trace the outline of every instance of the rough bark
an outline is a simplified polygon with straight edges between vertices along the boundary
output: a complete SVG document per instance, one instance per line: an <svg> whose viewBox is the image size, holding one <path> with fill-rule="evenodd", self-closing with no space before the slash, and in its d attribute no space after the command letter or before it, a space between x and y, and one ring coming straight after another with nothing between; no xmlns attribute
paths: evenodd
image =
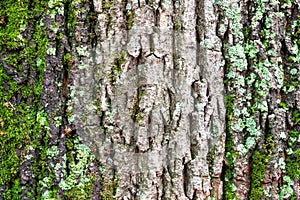
<svg viewBox="0 0 300 200"><path fill-rule="evenodd" d="M1 84L0 135L1 149L0 199L299 199L299 145L300 141L299 80L299 34L299 1L219 1L197 0L193 1L173 0L120 0L116 1L100 0L74 0L16 1L6 0L0 2L0 80Z"/></svg>

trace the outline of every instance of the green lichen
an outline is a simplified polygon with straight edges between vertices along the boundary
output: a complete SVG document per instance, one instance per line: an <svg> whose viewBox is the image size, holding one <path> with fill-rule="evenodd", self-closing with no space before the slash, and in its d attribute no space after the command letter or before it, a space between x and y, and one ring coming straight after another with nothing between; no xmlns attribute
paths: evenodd
<svg viewBox="0 0 300 200"><path fill-rule="evenodd" d="M294 183L298 181L300 177L300 165L299 167L300 159L300 135L299 130L300 114L299 107L290 101L288 97L295 95L295 91L299 86L299 72L298 70L300 61L299 52L300 41L299 20L299 16L295 17L289 16L289 12L285 9L283 10L284 16L287 16L290 21L290 25L287 29L287 40L292 44L292 48L289 49L288 60L285 69L285 75L284 86L281 91L286 94L283 96L287 99L285 103L286 110L287 116L291 117L291 121L289 129L287 133L287 147L285 153L286 153L285 164L285 175L283 178L283 184L280 189L279 199L297 199L295 192ZM282 8L291 8L293 3L292 1L288 0L282 2L281 6Z"/></svg>
<svg viewBox="0 0 300 200"><path fill-rule="evenodd" d="M242 22L243 14L240 6L237 2L223 1L219 1L218 3L224 11L225 17L231 21L229 31L235 39L232 41L224 41L226 45L223 51L226 60L225 73L225 84L228 94L235 94L226 97L227 110L226 119L227 123L226 136L226 145L225 147L227 164L225 168L224 183L224 196L227 200L235 198L235 187L233 182L235 166L234 162L236 158L240 159L244 156L252 152L251 161L252 166L251 187L250 191L251 199L260 199L262 196L262 183L268 159L268 155L272 153L274 144L271 137L269 137L267 132L263 132L260 125L257 121L257 113L266 114L269 112L268 101L268 95L271 88L270 81L274 80L280 89L283 85L284 74L281 65L281 58L273 59L276 55L272 47L274 43L275 34L272 33L272 15L264 16L268 11L267 5L265 1L255 1L250 21L251 27L243 26ZM257 150L257 141L259 141L266 136L266 141L264 145L264 150ZM260 37L259 40L252 41L252 30L259 30ZM237 139L237 135L242 138L239 143L233 145L233 139Z"/></svg>
<svg viewBox="0 0 300 200"><path fill-rule="evenodd" d="M67 152L67 154L64 158L62 177L63 177L59 183L59 187L66 191L65 194L68 198L75 199L89 199L93 188L92 184L94 179L94 175L88 174L88 167L94 158L91 152L90 148L85 145L80 143L80 140L77 138L72 140L73 145L68 145L69 149L73 149Z"/></svg>
<svg viewBox="0 0 300 200"><path fill-rule="evenodd" d="M38 186L40 187L40 191L46 190L46 192L37 195L40 196L44 199L57 199L57 192L60 187L64 192L63 196L67 199L90 199L93 188L93 183L95 179L95 175L88 172L88 167L94 159L94 157L88 147L80 142L80 140L77 136L69 135L66 139L66 143L67 151L63 158L63 163L57 163L53 162L57 157L59 153L59 150L57 146L52 146L46 150L46 160L51 160L50 166L47 162L48 167L46 168L44 172L39 174L39 179ZM62 177L58 185L54 185L57 174Z"/></svg>
<svg viewBox="0 0 300 200"><path fill-rule="evenodd" d="M284 185L283 185L280 190L279 197L280 200L287 199L287 198L294 199L296 198L295 194L293 195L294 191L293 193L293 188L291 187L295 184L294 183L289 176L285 176L283 177L283 181Z"/></svg>

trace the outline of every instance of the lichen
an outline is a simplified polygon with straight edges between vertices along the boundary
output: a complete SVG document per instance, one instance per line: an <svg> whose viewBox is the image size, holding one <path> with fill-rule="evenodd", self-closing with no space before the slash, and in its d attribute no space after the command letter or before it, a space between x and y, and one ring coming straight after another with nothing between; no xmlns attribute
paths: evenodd
<svg viewBox="0 0 300 200"><path fill-rule="evenodd" d="M265 1L254 1L253 14L249 20L248 26L241 23L247 15L242 12L242 7L238 2L220 1L217 3L223 9L225 17L231 22L228 28L229 38L225 37L223 52L226 60L225 71L225 85L228 95L225 100L227 105L227 110L226 119L227 123L226 136L226 160L227 164L225 171L224 195L226 199L233 199L235 193L233 185L235 167L234 160L237 159L237 162L242 162L244 156L251 155L252 173L250 190L252 199L260 199L262 195L262 175L265 173L268 157L272 143L268 144L268 140L265 145L268 152L263 152L257 149L257 142L268 135L267 130L263 130L257 119L257 112L261 115L268 114L269 110L268 103L268 97L271 86L271 81L275 82L280 90L283 84L284 73L281 64L282 60L278 59L272 59L272 57L276 57L276 53L272 47L275 41L275 34L272 33L272 23L274 15L272 14L265 16L269 9ZM258 29L260 38L253 41L253 31ZM247 165L246 162L241 164Z"/></svg>
<svg viewBox="0 0 300 200"><path fill-rule="evenodd" d="M69 146L72 150L67 153L69 154L64 157L63 169L61 177L63 177L59 184L60 188L66 191L65 195L69 198L75 199L86 199L90 198L93 187L92 184L95 176L89 175L88 177L88 167L94 158L91 152L90 148L83 144L81 144L79 138L73 140L73 146Z"/></svg>

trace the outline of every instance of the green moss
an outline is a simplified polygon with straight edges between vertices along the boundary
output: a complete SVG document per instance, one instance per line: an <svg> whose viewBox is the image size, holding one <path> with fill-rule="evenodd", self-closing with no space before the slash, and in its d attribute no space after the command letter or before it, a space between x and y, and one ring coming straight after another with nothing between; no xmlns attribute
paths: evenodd
<svg viewBox="0 0 300 200"><path fill-rule="evenodd" d="M230 115L233 111L234 105L234 101L235 95L233 94L228 94L230 95L226 95L225 98L225 102L227 114L227 117L230 117ZM230 121L227 122L230 123ZM228 125L230 125L229 123ZM228 128L230 128L229 126Z"/></svg>
<svg viewBox="0 0 300 200"><path fill-rule="evenodd" d="M113 2L109 0L102 0L102 8L104 9L108 9L108 10L112 8L113 4Z"/></svg>
<svg viewBox="0 0 300 200"><path fill-rule="evenodd" d="M22 29L23 29L27 26L28 22L29 14L27 8L28 10L28 4L15 1L1 1L0 5L1 5L0 15L2 16L3 26L0 26L0 30L1 44L2 48L9 50L17 49L21 45L23 45L23 40L21 36ZM19 14L22 13L21 15Z"/></svg>
<svg viewBox="0 0 300 200"><path fill-rule="evenodd" d="M293 121L295 125L299 125L298 124L300 120L300 113L298 109L297 109L293 111L292 116L292 121Z"/></svg>
<svg viewBox="0 0 300 200"><path fill-rule="evenodd" d="M293 180L295 179L299 179L300 177L300 172L299 165L300 161L299 156L300 158L299 148L298 151L292 156L290 156L285 160L287 168L286 166L287 173L285 173L293 179Z"/></svg>
<svg viewBox="0 0 300 200"><path fill-rule="evenodd" d="M30 1L18 1L8 0L4 1L0 1L0 34L1 48L5 53L1 54L0 71L0 154L1 158L0 165L0 186L5 185L5 191L3 194L5 199L21 199L21 195L22 189L28 187L20 185L19 171L20 164L26 159L31 159L32 162L31 169L35 174L30 179L37 179L32 188L27 188L28 192L27 197L38 199L57 199L57 193L59 189L56 182L56 177L58 170L62 169L63 177L60 187L65 189L65 199L88 199L92 190L93 175L87 173L87 168L93 157L88 148L83 146L79 142L75 144L76 138L67 138L67 154L65 157L65 163L60 166L56 161L59 151L57 146L48 147L48 117L43 108L41 101L42 87L46 65L45 58L48 42L46 32L46 27L43 27L42 15L51 9L55 10L64 5L65 10L68 14L67 21L67 32L69 32L68 39L72 38L72 29L76 24L73 6L75 1L70 0L58 1L40 1L36 0ZM66 53L63 59L63 65L71 66L72 58L71 54ZM20 84L15 79L15 77L27 78L31 81L25 81ZM16 76L8 75L7 68L10 68ZM65 36L60 32L56 38L59 40ZM34 150L37 156L33 157L29 152ZM17 100L18 96L22 96L21 100Z"/></svg>
<svg viewBox="0 0 300 200"><path fill-rule="evenodd" d="M51 198L55 198L58 190L58 186L53 186L55 182L55 169L47 165L49 160L55 158L49 158L48 138L47 134L48 128L48 118L43 109L40 100L42 89L44 71L46 66L44 56L47 49L47 38L43 27L39 27L42 22L38 17L47 9L48 1L31 1L30 6L28 1L0 1L0 16L4 16L0 27L1 47L8 50L3 59L7 65L14 70L18 76L21 71L23 66L28 64L30 72L35 73L35 77L31 77L29 82L18 84L12 77L7 75L2 62L0 65L0 90L2 91L0 97L0 116L1 120L0 133L0 143L1 147L0 154L2 158L0 164L1 169L0 178L0 185L6 185L4 195L6 199L20 199L22 187L20 181L18 171L20 165L28 149L34 149L38 154L38 160L34 159L31 168L35 176L38 181L35 190L29 189L28 197L33 197L38 198L46 195ZM84 194L89 194L91 182L82 182L80 186L73 186L67 194L81 194L77 191L85 191ZM71 60L70 54L64 55L64 64L70 64ZM15 99L20 90L22 97L21 102L16 103ZM30 37L28 40L23 31L28 28ZM41 193L44 187L48 189L45 193ZM17 150L21 150L21 154L16 154ZM26 27L31 23L31 28ZM86 160L81 159L81 163ZM59 38L63 37L60 33Z"/></svg>
<svg viewBox="0 0 300 200"><path fill-rule="evenodd" d="M279 105L280 109L281 108L287 109L287 107L286 103L282 102L280 102Z"/></svg>
<svg viewBox="0 0 300 200"><path fill-rule="evenodd" d="M233 145L232 136L228 134L225 135L227 135L225 147L226 153L226 163L224 177L224 191L223 198L226 199L230 200L233 199L237 199L235 189L235 187L233 183L234 177L235 176L233 171L235 166L234 164L236 155L235 151L233 149Z"/></svg>
<svg viewBox="0 0 300 200"><path fill-rule="evenodd" d="M181 21L179 20L175 20L174 23L174 28L176 32L182 32L183 26Z"/></svg>
<svg viewBox="0 0 300 200"><path fill-rule="evenodd" d="M224 189L223 198L226 199L236 199L236 193L234 187L233 181L234 177L234 172L233 172L235 165L235 161L236 153L233 148L234 146L232 133L231 135L231 119L233 111L234 105L233 100L234 102L234 96L235 95L231 94L226 96L225 95L226 115L226 135L225 150L226 154L225 155L226 161L224 171L225 169L225 172L223 176L224 182Z"/></svg>
<svg viewBox="0 0 300 200"><path fill-rule="evenodd" d="M20 179L19 178L15 180L14 179L12 186L10 190L6 190L6 191L3 195L5 199L21 199L20 195L22 188L20 183Z"/></svg>
<svg viewBox="0 0 300 200"><path fill-rule="evenodd" d="M66 53L63 58L63 63L65 67L66 65L66 69L69 70L70 70L73 63L73 61L72 57L70 53Z"/></svg>
<svg viewBox="0 0 300 200"><path fill-rule="evenodd" d="M139 105L141 100L144 95L144 91L140 86L137 90L137 96L134 100L133 105L130 109L131 117L135 123L136 122L137 122L143 119L144 118L144 114L141 109Z"/></svg>
<svg viewBox="0 0 300 200"><path fill-rule="evenodd" d="M268 163L269 156L273 154L273 152L275 145L271 131L270 133L270 128L268 122L268 120L266 124L267 130L265 133L265 142L262 146L262 150L260 151L256 149L257 150L254 150L251 156L251 172L250 199L261 199L261 198L263 194L263 190L262 186L264 178L264 174L266 173L266 166Z"/></svg>
<svg viewBox="0 0 300 200"><path fill-rule="evenodd" d="M87 199L91 199L91 196L93 188L92 179L92 181L89 182L85 184L79 185L75 187L74 187L66 192L65 195L68 198L66 199L78 200Z"/></svg>
<svg viewBox="0 0 300 200"><path fill-rule="evenodd" d="M209 171L212 175L213 172L213 168L215 155L215 151L216 149L214 145L209 151L207 155L207 161L209 165Z"/></svg>
<svg viewBox="0 0 300 200"><path fill-rule="evenodd" d="M112 28L112 17L113 17L111 13L111 9L113 6L113 4L114 2L110 0L102 0L102 6L103 10L102 14L105 14L107 17L107 24L108 30L111 30Z"/></svg>
<svg viewBox="0 0 300 200"><path fill-rule="evenodd" d="M300 134L298 130L297 131L297 126L299 126L300 117L299 110L297 109L292 112L292 120L294 124L294 126L292 130L290 130L288 136L289 136L288 141L288 145L287 149L291 151L287 152L287 157L285 161L286 163L286 171L287 169L286 175L290 177L291 177L292 180L299 179L300 177L300 165L299 167L300 159L300 147L299 149L300 143Z"/></svg>
<svg viewBox="0 0 300 200"><path fill-rule="evenodd" d="M111 68L109 74L108 73L110 80L110 84L113 86L115 86L117 79L120 75L122 71L122 64L123 66L126 60L126 55L128 54L124 53L119 53L121 54L118 54L111 66Z"/></svg>
<svg viewBox="0 0 300 200"><path fill-rule="evenodd" d="M77 2L73 0L65 0L65 4L67 11L67 17L66 22L67 20L67 30L66 30L69 35L68 39L71 40L73 36L73 30L75 29L76 21L76 17L74 5Z"/></svg>
<svg viewBox="0 0 300 200"><path fill-rule="evenodd" d="M113 172L113 179L111 180L102 180L103 186L102 184L101 195L101 199L106 200L114 200L117 190L119 184L117 172L115 169Z"/></svg>
<svg viewBox="0 0 300 200"><path fill-rule="evenodd" d="M251 168L251 178L250 195L250 199L261 199L263 193L262 184L264 176L266 170L266 166L267 160L266 156L264 155L260 152L256 150L255 150L252 155L251 160L252 165Z"/></svg>
<svg viewBox="0 0 300 200"><path fill-rule="evenodd" d="M47 39L45 36L43 27L39 27L39 17L48 3L45 1L11 1L0 1L0 16L4 16L0 28L1 48L6 52L0 56L3 61L0 65L0 90L2 91L0 97L0 115L1 121L0 134L1 132L0 143L1 147L0 154L1 158L0 166L1 170L0 177L0 185L6 185L5 199L20 199L21 195L21 188L19 176L19 170L20 162L25 159L25 155L30 148L38 148L41 137L47 137L43 134L47 132L47 117L41 106L40 97L42 89L43 77L43 73L46 65L44 56L46 51L47 43ZM7 71L4 70L4 62L11 68L18 77L22 77L30 71L36 77L28 77L32 80L19 84L12 76L7 75ZM22 96L21 101L15 101L18 95ZM29 68L24 71L25 66ZM21 152L17 154L17 149ZM27 27L30 23L31 28Z"/></svg>
<svg viewBox="0 0 300 200"><path fill-rule="evenodd" d="M131 10L127 10L129 11L126 11L126 25L127 29L131 29L133 27L134 23L134 14Z"/></svg>

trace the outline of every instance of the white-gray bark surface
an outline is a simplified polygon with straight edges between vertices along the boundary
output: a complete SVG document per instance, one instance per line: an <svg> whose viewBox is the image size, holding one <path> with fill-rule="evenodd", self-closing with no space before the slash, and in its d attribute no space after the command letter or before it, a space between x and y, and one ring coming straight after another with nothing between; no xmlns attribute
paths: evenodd
<svg viewBox="0 0 300 200"><path fill-rule="evenodd" d="M87 53L82 59L75 77L75 100L74 111L78 127L84 127L77 133L88 142L92 140L98 151L98 155L107 172L108 180L112 174L111 171L116 169L119 183L116 195L116 199L160 199L164 198L173 199L205 199L212 196L220 200L222 193L222 187L221 174L224 156L225 126L225 113L223 83L224 63L221 50L221 42L217 35L217 22L218 14L214 11L213 2L205 1L202 6L193 1L166 1L162 2L128 1L126 5L134 15L133 27L129 30L124 29L125 20L124 11L119 10L124 2L113 1L110 6L110 16L105 15L103 1L94 1L95 8L98 18L94 28L97 36L97 42L94 47L86 46L81 46ZM102 21L109 17L109 24ZM176 28L174 23L178 23L181 28ZM175 22L174 16L178 18ZM87 51L92 48L92 52Z"/></svg>

